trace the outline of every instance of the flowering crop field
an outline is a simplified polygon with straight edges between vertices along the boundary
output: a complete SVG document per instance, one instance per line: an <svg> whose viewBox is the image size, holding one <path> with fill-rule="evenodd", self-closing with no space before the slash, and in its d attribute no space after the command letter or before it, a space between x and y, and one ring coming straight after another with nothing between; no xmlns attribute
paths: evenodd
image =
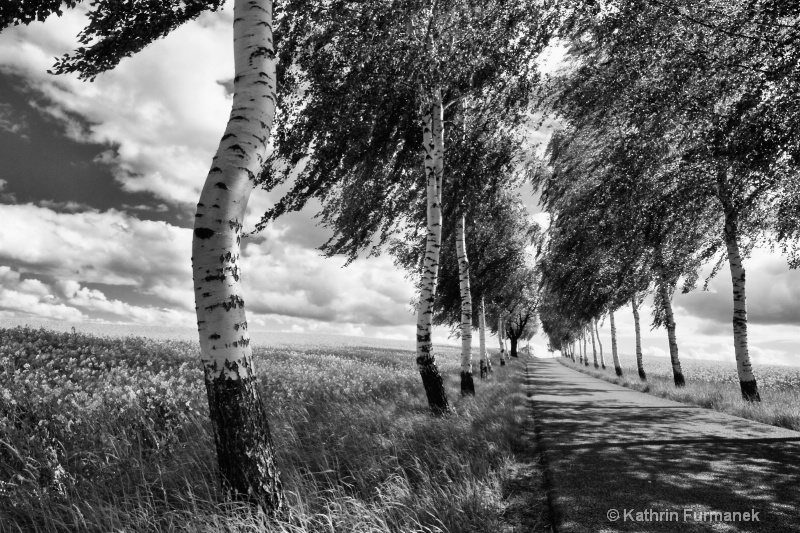
<svg viewBox="0 0 800 533"><path fill-rule="evenodd" d="M249 509L235 508L218 490L215 455L196 341L109 336L20 327L0 329L0 532L10 531L252 531L466 531L499 529L509 502L505 486L518 459L515 451L525 416L525 402L518 360L494 373L493 378L476 384L476 398L458 396L459 352L451 346L436 351L455 414L442 418L430 417L412 350L394 341L359 342L348 338L310 336L292 346L290 334L279 345L254 345L254 354L293 519L286 523L269 523Z"/></svg>
<svg viewBox="0 0 800 533"><path fill-rule="evenodd" d="M687 378L712 383L733 384L738 385L738 379L735 361L732 356L730 361L716 361L685 358L681 359L681 366ZM760 386L772 389L800 389L800 367L775 365L761 365L756 363L753 368ZM672 379L672 370L670 359L666 357L644 357L643 364L648 376L657 376ZM624 370L637 374L635 355L625 354L620 354L620 359ZM607 358L607 366L611 359Z"/></svg>

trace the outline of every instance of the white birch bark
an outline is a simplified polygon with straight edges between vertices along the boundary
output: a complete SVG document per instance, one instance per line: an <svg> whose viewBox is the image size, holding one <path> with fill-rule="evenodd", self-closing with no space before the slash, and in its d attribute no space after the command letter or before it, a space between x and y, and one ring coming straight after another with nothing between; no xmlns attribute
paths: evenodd
<svg viewBox="0 0 800 533"><path fill-rule="evenodd" d="M460 326L462 346L461 359L461 394L474 394L474 386L472 372L472 303L469 274L469 265L466 248L465 225L465 218L463 214L457 220L455 233L457 257L459 268L459 284L461 303L461 322Z"/></svg>
<svg viewBox="0 0 800 533"><path fill-rule="evenodd" d="M664 307L669 346L674 382L676 387L680 387L685 386L685 380L683 375L679 358L678 347L676 337L676 329L669 291L666 281L662 273L659 283L659 287Z"/></svg>
<svg viewBox="0 0 800 533"><path fill-rule="evenodd" d="M587 327L589 330L591 336L593 355L593 363L595 368L599 368L597 349L595 341L594 320L592 320Z"/></svg>
<svg viewBox="0 0 800 533"><path fill-rule="evenodd" d="M442 227L442 186L444 149L443 140L443 109L440 93L437 92L431 112L423 117L423 145L425 153L424 163L426 178L427 207L426 211L427 225L426 248L423 266L423 274L417 311L417 362L430 407L436 412L446 412L449 408L442 379L435 362L431 340L433 308L440 256Z"/></svg>
<svg viewBox="0 0 800 533"><path fill-rule="evenodd" d="M594 326L598 344L599 350L599 355L601 368L605 370L606 366L604 360L603 346L600 339L599 328L596 320L594 320Z"/></svg>
<svg viewBox="0 0 800 533"><path fill-rule="evenodd" d="M221 477L225 488L234 494L265 505L271 514L280 514L283 508L283 495L264 409L256 382L241 286L241 271L239 266L242 223L255 178L261 171L266 155L268 141L275 114L276 91L275 58L272 37L272 0L236 0L234 4L233 41L235 72L232 111L197 204L192 245L192 264L200 350Z"/></svg>
<svg viewBox="0 0 800 533"><path fill-rule="evenodd" d="M480 356L481 378L487 377L483 374L491 371L491 362L486 347L486 329L485 306L484 298L481 296L479 315L479 348Z"/></svg>
<svg viewBox="0 0 800 533"><path fill-rule="evenodd" d="M640 322L640 317L638 309L639 305L638 297L635 293L631 301L632 309L634 317L635 331L635 341L636 357L638 374L641 380L646 380L646 374L643 367Z"/></svg>
<svg viewBox="0 0 800 533"><path fill-rule="evenodd" d="M589 366L588 353L587 342L586 329L584 326L582 334L583 339L584 361L584 366Z"/></svg>
<svg viewBox="0 0 800 533"><path fill-rule="evenodd" d="M611 337L612 349L612 357L616 375L621 377L623 374L618 356L616 331L614 314L612 310L609 314L610 322ZM638 322L637 327L638 329Z"/></svg>
<svg viewBox="0 0 800 533"><path fill-rule="evenodd" d="M749 354L747 324L746 293L746 286L745 271L740 252L738 242L737 220L731 211L727 211L724 232L733 291L733 330L735 355L742 396L747 401L761 401Z"/></svg>
<svg viewBox="0 0 800 533"><path fill-rule="evenodd" d="M500 348L500 365L503 366L506 364L505 359L504 331L504 321L502 315L498 315L498 327L497 325L498 332L498 340Z"/></svg>

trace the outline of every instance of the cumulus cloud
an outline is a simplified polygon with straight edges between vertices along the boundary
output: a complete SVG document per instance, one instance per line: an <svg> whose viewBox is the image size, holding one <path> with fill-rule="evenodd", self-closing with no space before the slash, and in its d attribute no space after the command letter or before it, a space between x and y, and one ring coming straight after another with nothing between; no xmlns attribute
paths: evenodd
<svg viewBox="0 0 800 533"><path fill-rule="evenodd" d="M74 37L86 23L86 7L65 12L63 17L50 17L45 23L7 29L0 37L0 69L13 72L23 77L36 97L44 96L44 103L37 104L38 110L63 125L66 135L75 140L110 145L99 161L109 165L114 175L127 191L147 191L172 204L189 205L195 203L230 110L230 98L224 86L216 81L231 79L233 70L231 12L206 13L199 20L187 24L130 59L126 59L114 70L98 77L94 83L80 82L74 75L50 76L45 71L52 66L53 58L73 50L77 44Z"/></svg>
<svg viewBox="0 0 800 533"><path fill-rule="evenodd" d="M20 273L6 266L0 266L0 311L12 312L16 315L36 316L59 320L78 321L87 318L82 312L57 300L50 289L40 281L33 279L22 280Z"/></svg>
<svg viewBox="0 0 800 533"><path fill-rule="evenodd" d="M133 286L145 294L149 294L183 309L193 309L190 259L191 231L162 222L141 220L119 211L56 212L51 209L31 204L0 205L0 219L5 220L0 236L0 262L56 279L74 279L83 282Z"/></svg>
<svg viewBox="0 0 800 533"><path fill-rule="evenodd" d="M162 222L142 220L120 211L57 212L41 205L0 205L0 218L7 222L0 233L0 264L14 265L17 270L56 280L57 297L77 309L109 313L143 321L145 316L123 302L110 300L98 290L85 287L87 283L121 285L158 299L178 312L192 312L194 306L190 262L191 231ZM324 259L317 251L284 241L249 242L245 240L242 256L246 300L249 311L256 314L341 324L353 324L353 328L391 327L414 324L408 305L414 293L413 283L397 271L388 256L359 261L346 268L342 258ZM309 322L301 327L314 329Z"/></svg>
<svg viewBox="0 0 800 533"><path fill-rule="evenodd" d="M260 246L247 245L242 259L248 309L254 313L299 318L311 318L318 321L382 327L413 323L413 317L408 310L414 287L393 265L388 256L358 261L345 268L343 258L323 259L317 252L291 245L270 248L269 252Z"/></svg>
<svg viewBox="0 0 800 533"><path fill-rule="evenodd" d="M764 249L756 249L750 258L744 261L747 274L747 296L748 322L752 324L778 324L800 326L800 270L789 270L786 260ZM696 290L686 295L676 295L676 305L685 309L688 314L712 323L705 325L706 331L711 333L715 329L713 323L730 325L732 318L732 291L730 274L728 268L723 268L717 276L709 285L709 291Z"/></svg>

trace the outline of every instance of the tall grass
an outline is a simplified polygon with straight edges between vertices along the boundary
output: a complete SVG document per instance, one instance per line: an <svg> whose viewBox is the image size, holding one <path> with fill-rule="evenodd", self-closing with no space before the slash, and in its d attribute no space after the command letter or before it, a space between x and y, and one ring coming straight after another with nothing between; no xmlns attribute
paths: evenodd
<svg viewBox="0 0 800 533"><path fill-rule="evenodd" d="M780 378L781 367L770 367L766 370L772 375L758 384L763 401L754 403L743 400L738 382L730 379L730 372L722 366L707 362L697 365L698 372L693 374L692 364L683 364L686 386L677 389L670 374L651 372L646 365L647 381L640 381L635 365L623 365L623 377L616 377L613 367L609 367L605 370L579 365L563 357L558 360L566 366L587 374L628 388L660 397L722 412L766 424L800 431L800 389L795 380L796 369L785 367L786 380Z"/></svg>
<svg viewBox="0 0 800 533"><path fill-rule="evenodd" d="M527 416L519 361L497 370L491 379L477 382L477 396L463 398L457 393L458 357L453 348L438 354L455 413L442 418L430 417L411 351L393 349L340 347L328 343L293 352L257 346L255 352L291 515L286 522L272 522L254 509L228 501L218 488L215 456L196 344L131 338L119 339L20 328L0 330L0 531L43 532L78 531L217 532L264 531L355 532L428 531L432 532L517 531L504 515L510 502L509 487L522 462L522 427Z"/></svg>

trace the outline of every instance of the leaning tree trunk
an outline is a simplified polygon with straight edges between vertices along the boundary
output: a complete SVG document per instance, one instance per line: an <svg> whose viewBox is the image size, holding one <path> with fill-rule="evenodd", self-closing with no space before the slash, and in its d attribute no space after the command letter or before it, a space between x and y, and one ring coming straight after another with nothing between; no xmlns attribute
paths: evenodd
<svg viewBox="0 0 800 533"><path fill-rule="evenodd" d="M465 218L463 214L457 220L455 233L457 257L459 268L459 283L461 303L461 338L462 342L461 365L461 395L475 395L472 367L471 351L472 347L472 304L469 275L469 265L466 251L465 228Z"/></svg>
<svg viewBox="0 0 800 533"><path fill-rule="evenodd" d="M724 233L731 275L733 292L733 328L735 355L742 396L745 400L753 402L760 401L760 396L750 360L748 345L747 323L745 271L742 261L737 238L738 222L733 212L729 210L726 214Z"/></svg>
<svg viewBox="0 0 800 533"><path fill-rule="evenodd" d="M618 356L617 345L616 331L614 315L613 311L609 312L610 322L611 335L612 349L612 357L616 375L622 377L623 374ZM638 321L637 323L637 329L638 327Z"/></svg>
<svg viewBox="0 0 800 533"><path fill-rule="evenodd" d="M603 370L606 366L604 360L603 346L600 339L599 330L597 323L597 319L594 322L595 331L599 348L600 364Z"/></svg>
<svg viewBox="0 0 800 533"><path fill-rule="evenodd" d="M504 321L501 314L498 317L498 339L500 347L500 366L505 366L506 363L505 358L504 330Z"/></svg>
<svg viewBox="0 0 800 533"><path fill-rule="evenodd" d="M442 377L437 367L432 349L432 319L436 285L438 276L442 229L442 185L444 149L443 140L443 110L441 95L437 93L431 112L423 117L423 145L425 152L425 163L427 202L427 236L419 305L417 311L417 363L430 407L437 414L447 412L449 407Z"/></svg>
<svg viewBox="0 0 800 533"><path fill-rule="evenodd" d="M595 368L599 368L598 357L596 345L595 340L595 333L593 327L593 321L590 321L588 328L590 331L593 353L593 363Z"/></svg>
<svg viewBox="0 0 800 533"><path fill-rule="evenodd" d="M486 334L485 307L484 298L481 296L479 314L479 341L480 363L480 376L482 380L488 377L488 372L491 372L491 362L486 347Z"/></svg>
<svg viewBox="0 0 800 533"><path fill-rule="evenodd" d="M588 353L586 333L585 327L582 335L583 339L584 361L584 366L589 366Z"/></svg>
<svg viewBox="0 0 800 533"><path fill-rule="evenodd" d="M664 307L668 337L671 361L673 372L674 383L676 387L681 387L685 386L685 380L683 375L679 358L677 341L676 340L676 329L669 291L666 281L662 275L659 284L659 288Z"/></svg>
<svg viewBox="0 0 800 533"><path fill-rule="evenodd" d="M256 177L260 174L266 157L268 140L275 115L276 88L275 59L272 37L272 2L268 0L235 0L233 20L235 76L232 112L197 204L192 243L192 265L200 350L212 428L223 490L235 498L262 506L272 516L281 516L285 509L284 497L268 422L253 363L243 298L241 294L240 244L246 207Z"/></svg>
<svg viewBox="0 0 800 533"><path fill-rule="evenodd" d="M631 302L634 317L635 329L635 338L636 358L638 373L641 380L646 381L646 374L643 365L641 340L640 319L638 308L639 302L635 293Z"/></svg>

